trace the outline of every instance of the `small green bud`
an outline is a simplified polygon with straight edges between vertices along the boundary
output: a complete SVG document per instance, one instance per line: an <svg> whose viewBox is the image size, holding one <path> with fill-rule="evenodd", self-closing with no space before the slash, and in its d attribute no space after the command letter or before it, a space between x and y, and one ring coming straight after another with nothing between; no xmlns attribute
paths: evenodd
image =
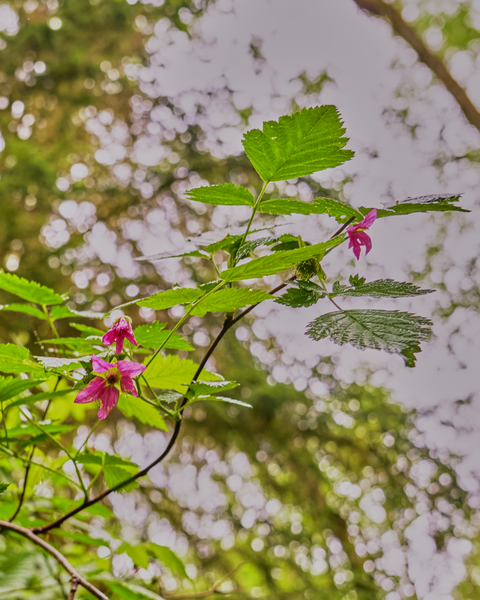
<svg viewBox="0 0 480 600"><path fill-rule="evenodd" d="M297 277L304 281L308 281L309 280L318 273L319 269L321 269L319 262L316 258L312 258L296 264L295 267Z"/></svg>

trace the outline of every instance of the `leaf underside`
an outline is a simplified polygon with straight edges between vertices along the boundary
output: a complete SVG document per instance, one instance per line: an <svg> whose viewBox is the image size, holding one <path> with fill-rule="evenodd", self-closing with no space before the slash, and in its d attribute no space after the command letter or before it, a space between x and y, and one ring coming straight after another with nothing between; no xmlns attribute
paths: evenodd
<svg viewBox="0 0 480 600"><path fill-rule="evenodd" d="M259 290L254 290L247 288L230 288L217 291L200 303L191 311L190 315L203 316L208 312L223 312L232 313L237 309L262 302L265 300L275 298L266 292Z"/></svg>
<svg viewBox="0 0 480 600"><path fill-rule="evenodd" d="M307 335L317 341L328 337L337 344L342 345L349 343L360 349L374 349L383 350L391 354L401 354L407 366L411 367L415 365L415 353L420 352L420 342L428 340L431 336L431 320L405 312L378 310L348 310L329 313L321 316L308 324Z"/></svg>
<svg viewBox="0 0 480 600"><path fill-rule="evenodd" d="M362 283L353 287L344 286L337 283L333 286L333 295L361 297L362 296L375 297L373 298L388 297L394 298L409 297L423 295L435 292L433 289L422 289L410 283L402 282L398 282L388 279L378 280L366 283Z"/></svg>
<svg viewBox="0 0 480 600"><path fill-rule="evenodd" d="M314 214L326 214L336 219L338 223L343 223L353 217L360 220L364 217L358 210L348 205L333 199L325 198L317 198L309 202L305 202L294 199L273 199L261 202L257 211L261 213L282 215L301 214L305 215Z"/></svg>

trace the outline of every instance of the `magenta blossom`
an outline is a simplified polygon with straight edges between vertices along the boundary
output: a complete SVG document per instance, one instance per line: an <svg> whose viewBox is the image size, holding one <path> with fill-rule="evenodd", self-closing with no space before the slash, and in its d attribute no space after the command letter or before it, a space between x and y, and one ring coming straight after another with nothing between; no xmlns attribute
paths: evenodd
<svg viewBox="0 0 480 600"><path fill-rule="evenodd" d="M372 242L368 234L365 233L365 230L369 229L376 219L377 217L377 209L372 209L361 222L347 229L347 231L349 238L349 248L353 248L354 256L358 259L360 258L361 246L365 246L366 254L372 249Z"/></svg>
<svg viewBox="0 0 480 600"><path fill-rule="evenodd" d="M130 393L138 398L138 393L132 378L138 376L145 370L145 366L135 362L131 361L122 360L115 363L109 363L93 354L92 359L92 364L93 372L97 375L78 395L74 401L76 403L88 403L97 400L100 402L100 409L98 413L98 418L103 419L107 417L110 412L118 402L120 391Z"/></svg>
<svg viewBox="0 0 480 600"><path fill-rule="evenodd" d="M116 341L116 351L117 355L121 353L123 348L125 338L137 347L137 342L134 336L131 324L131 319L128 317L122 316L116 320L111 328L102 338L102 342L106 345L110 345Z"/></svg>

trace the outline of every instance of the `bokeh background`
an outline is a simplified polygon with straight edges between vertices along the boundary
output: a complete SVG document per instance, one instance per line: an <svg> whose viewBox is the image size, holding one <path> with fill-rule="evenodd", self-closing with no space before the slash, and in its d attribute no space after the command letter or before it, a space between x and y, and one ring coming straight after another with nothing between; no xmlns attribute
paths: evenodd
<svg viewBox="0 0 480 600"><path fill-rule="evenodd" d="M214 274L196 257L139 263L135 257L191 247L198 234L240 226L249 217L242 207L209 207L186 200L184 191L194 185L229 181L258 189L259 181L242 152L242 132L303 107L331 103L340 109L356 158L339 168L271 187L276 195L309 199L316 196L336 197L357 207L433 193L463 193L462 204L471 214L416 215L378 222L372 229L373 251L356 263L348 251L333 252L325 270L332 279L357 273L370 279L386 276L435 288L437 293L415 299L414 311L435 318L435 338L423 351L414 370L406 369L399 358L314 342L304 336L305 324L317 315L318 307L294 311L272 303L263 304L225 340L208 366L241 383L239 397L252 403L253 411L210 407L191 411L174 455L156 468L135 492L111 495L118 536L133 544L150 539L174 549L187 565L190 582L154 563L140 569L126 553L116 554L105 546L89 549L88 561L109 558L114 574L128 582L140 578L146 587L164 595L200 592L241 564L222 589L234 598L475 600L480 597L479 532L479 443L480 277L477 259L480 244L478 206L480 132L466 120L457 102L406 42L393 34L388 22L361 11L354 0L62 0L18 0L0 3L0 257L4 269L69 294L72 309L108 312L128 300L173 286L208 281ZM480 1L400 0L389 3L480 107ZM161 452L169 436L113 413L90 438L91 446L107 452L112 449L144 466ZM45 325L26 315L0 311L0 339L35 348ZM314 243L336 227L326 216L258 217L257 224L281 231L285 223ZM182 331L202 352L222 325L219 317L192 318ZM0 581L0 598L52 598L52 589L33 588L26 567L14 592ZM157 319L172 324L181 313L134 308L128 313L137 324ZM96 418L92 409L77 430L77 446L84 440ZM30 495L53 494L40 476L31 483ZM118 587L115 594L128 600L146 597ZM2 553L0 571L7 572L13 556ZM105 529L100 517L91 527L95 538ZM409 299L381 305L410 309ZM63 404L58 414L67 422L74 417ZM280 282L276 276L264 279L269 288Z"/></svg>

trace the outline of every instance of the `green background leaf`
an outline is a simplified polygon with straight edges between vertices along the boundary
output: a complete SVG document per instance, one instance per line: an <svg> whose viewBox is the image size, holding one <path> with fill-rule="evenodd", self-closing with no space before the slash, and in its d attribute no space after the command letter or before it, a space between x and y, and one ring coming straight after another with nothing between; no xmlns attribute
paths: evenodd
<svg viewBox="0 0 480 600"><path fill-rule="evenodd" d="M266 292L259 290L254 290L247 288L231 288L227 289L222 289L214 293L204 300L203 300L191 311L191 315L203 316L208 312L225 312L230 313L240 308L259 303L274 297Z"/></svg>
<svg viewBox="0 0 480 600"><path fill-rule="evenodd" d="M63 297L52 290L33 281L22 278L10 273L0 272L0 289L8 292L30 302L46 305L62 304L65 300Z"/></svg>
<svg viewBox="0 0 480 600"><path fill-rule="evenodd" d="M249 190L243 187L235 185L231 183L226 183L222 185L215 185L204 187L194 188L186 191L185 194L189 199L200 202L216 205L243 205L252 206L255 204L255 200Z"/></svg>

